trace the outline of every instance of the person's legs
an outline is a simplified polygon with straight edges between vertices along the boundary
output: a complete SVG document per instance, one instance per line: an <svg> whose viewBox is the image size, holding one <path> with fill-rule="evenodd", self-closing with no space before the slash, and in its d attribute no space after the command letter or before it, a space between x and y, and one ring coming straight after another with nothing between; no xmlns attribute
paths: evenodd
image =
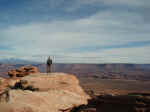
<svg viewBox="0 0 150 112"><path fill-rule="evenodd" d="M49 67L49 73L51 73L51 64Z"/></svg>
<svg viewBox="0 0 150 112"><path fill-rule="evenodd" d="M51 65L47 65L47 73L51 73Z"/></svg>
<svg viewBox="0 0 150 112"><path fill-rule="evenodd" d="M47 75L49 72L49 66L47 64Z"/></svg>

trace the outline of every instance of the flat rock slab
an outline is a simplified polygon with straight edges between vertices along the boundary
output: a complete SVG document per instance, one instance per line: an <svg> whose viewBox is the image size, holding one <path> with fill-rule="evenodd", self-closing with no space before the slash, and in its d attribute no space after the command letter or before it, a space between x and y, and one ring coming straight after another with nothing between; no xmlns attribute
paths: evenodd
<svg viewBox="0 0 150 112"><path fill-rule="evenodd" d="M0 112L2 111L5 112L62 112L59 110L63 110L74 107L74 106L78 106L82 104L87 104L87 99L88 101L89 97L82 89L79 85L79 82L77 78L73 75L62 73L52 73L48 75L46 74L35 74L27 76L22 78L19 83L21 83L24 88L31 86L34 88L38 88L38 91L25 90L19 89L13 89L9 90L9 94L6 102L0 102Z"/></svg>

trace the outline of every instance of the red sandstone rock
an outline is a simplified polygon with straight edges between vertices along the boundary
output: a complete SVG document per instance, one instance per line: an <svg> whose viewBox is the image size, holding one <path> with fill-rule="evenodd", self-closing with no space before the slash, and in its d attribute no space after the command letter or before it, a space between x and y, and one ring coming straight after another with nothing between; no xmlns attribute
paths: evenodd
<svg viewBox="0 0 150 112"><path fill-rule="evenodd" d="M20 81L20 78L7 78L9 79L0 78L0 96L1 94L1 93L5 92L9 87L14 87L16 83Z"/></svg>
<svg viewBox="0 0 150 112"><path fill-rule="evenodd" d="M2 93L6 86L5 81L5 79L4 78L0 78L0 95Z"/></svg>
<svg viewBox="0 0 150 112"><path fill-rule="evenodd" d="M23 77L28 75L32 73L38 73L38 69L36 67L30 66L23 66L25 67L21 67L17 69L11 70L8 71L8 75L11 77Z"/></svg>

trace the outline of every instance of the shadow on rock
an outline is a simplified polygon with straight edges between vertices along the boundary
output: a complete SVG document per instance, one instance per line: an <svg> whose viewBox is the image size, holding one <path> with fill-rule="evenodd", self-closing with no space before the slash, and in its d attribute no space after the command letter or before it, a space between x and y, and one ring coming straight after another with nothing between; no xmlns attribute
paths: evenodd
<svg viewBox="0 0 150 112"><path fill-rule="evenodd" d="M150 112L150 98L146 96L140 95L136 96L132 95L133 96L129 95L112 96L108 95L104 95L102 96L98 96L89 100L87 105L80 105L79 107L75 107L69 112Z"/></svg>

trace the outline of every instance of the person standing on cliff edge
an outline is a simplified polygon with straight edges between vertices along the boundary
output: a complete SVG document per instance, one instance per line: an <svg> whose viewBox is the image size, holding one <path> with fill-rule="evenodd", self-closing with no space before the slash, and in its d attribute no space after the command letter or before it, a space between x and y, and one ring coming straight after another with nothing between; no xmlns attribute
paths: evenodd
<svg viewBox="0 0 150 112"><path fill-rule="evenodd" d="M51 71L52 59L51 60L50 55L47 60L47 73L51 73Z"/></svg>

